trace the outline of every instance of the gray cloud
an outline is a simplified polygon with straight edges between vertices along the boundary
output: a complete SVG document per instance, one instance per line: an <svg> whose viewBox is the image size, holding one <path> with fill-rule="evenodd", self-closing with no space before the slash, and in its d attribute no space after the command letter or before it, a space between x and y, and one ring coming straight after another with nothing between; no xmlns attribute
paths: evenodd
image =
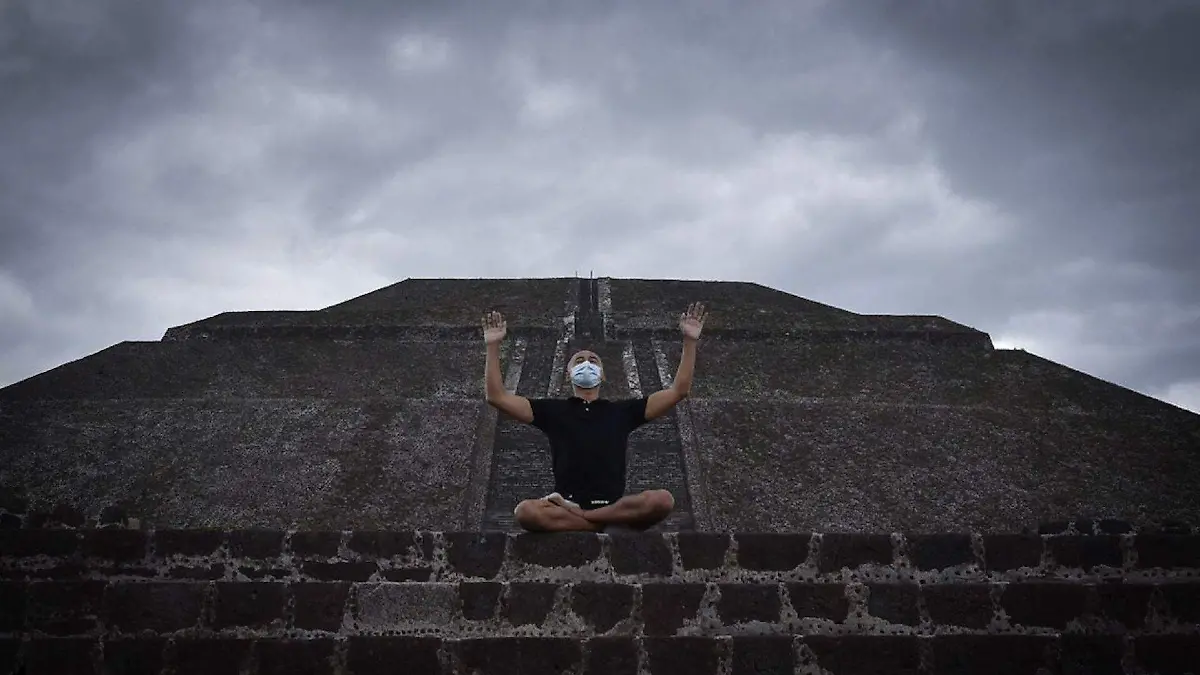
<svg viewBox="0 0 1200 675"><path fill-rule="evenodd" d="M223 2L171 6L110 0L99 3L17 1L0 12L0 103L0 244L0 385L125 339L157 339L167 326L226 310L318 308L409 276L548 276L590 271L613 276L747 279L862 312L943 314L1080 369L1156 395L1200 396L1200 359L1196 227L1197 93L1197 12L1183 3L1091 3L1068 10L1042 3L760 3L753 12L732 3L507 4L499 7L378 3Z"/></svg>

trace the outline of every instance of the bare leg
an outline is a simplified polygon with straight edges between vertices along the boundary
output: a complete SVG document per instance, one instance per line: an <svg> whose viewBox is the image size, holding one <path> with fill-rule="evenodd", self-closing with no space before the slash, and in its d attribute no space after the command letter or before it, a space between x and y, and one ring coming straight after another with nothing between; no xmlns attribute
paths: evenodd
<svg viewBox="0 0 1200 675"><path fill-rule="evenodd" d="M592 523L600 525L620 524L639 529L647 529L665 519L672 511L674 504L673 496L666 490L649 490L636 495L629 495L610 505L597 509L582 512L582 516Z"/></svg>
<svg viewBox="0 0 1200 675"><path fill-rule="evenodd" d="M602 530L603 526L588 520L568 508L550 502L543 499L529 499L521 502L517 507L515 512L516 520L525 530L539 532L573 531L598 532Z"/></svg>

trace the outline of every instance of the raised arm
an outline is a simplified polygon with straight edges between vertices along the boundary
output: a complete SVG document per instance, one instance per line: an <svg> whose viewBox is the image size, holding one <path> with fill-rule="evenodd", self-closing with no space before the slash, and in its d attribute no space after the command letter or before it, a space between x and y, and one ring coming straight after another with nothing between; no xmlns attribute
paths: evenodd
<svg viewBox="0 0 1200 675"><path fill-rule="evenodd" d="M688 396L692 382L696 355L696 348L706 315L703 304L694 302L680 317L680 329L683 336L682 352L677 372L670 386L651 395L647 401L645 416L646 420L652 420L665 414L678 403Z"/></svg>
<svg viewBox="0 0 1200 675"><path fill-rule="evenodd" d="M482 322L483 332L486 349L485 378L486 399L488 404L524 423L533 422L533 412L529 401L524 397L510 393L505 389L500 363L500 344L506 336L506 322L499 313L494 311L484 315Z"/></svg>

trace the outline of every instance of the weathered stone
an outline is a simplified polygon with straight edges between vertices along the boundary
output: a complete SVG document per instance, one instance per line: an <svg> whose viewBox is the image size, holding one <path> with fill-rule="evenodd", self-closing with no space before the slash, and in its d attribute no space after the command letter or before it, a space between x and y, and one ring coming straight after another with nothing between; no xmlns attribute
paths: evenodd
<svg viewBox="0 0 1200 675"><path fill-rule="evenodd" d="M214 627L221 628L240 626L249 627L261 627L282 619L286 601L284 584L268 582L227 582L215 584L215 614Z"/></svg>
<svg viewBox="0 0 1200 675"><path fill-rule="evenodd" d="M165 663L164 652L167 642L165 638L140 638L136 639L105 640L103 648L104 675L136 675L154 673L160 673Z"/></svg>
<svg viewBox="0 0 1200 675"><path fill-rule="evenodd" d="M1086 588L1077 584L1068 582L1052 582L1026 581L1018 583L1011 583L1005 588L1000 598L1000 606L1006 612L1013 623L1028 626L1040 626L1064 629L1067 622L1078 617L1083 613L1086 599Z"/></svg>
<svg viewBox="0 0 1200 675"><path fill-rule="evenodd" d="M668 636L675 635L678 629L682 628L686 620L695 618L705 591L705 585L692 583L682 584L648 583L642 585L642 610L645 634L653 636Z"/></svg>
<svg viewBox="0 0 1200 675"><path fill-rule="evenodd" d="M20 557L28 557L40 555L51 556L69 556L78 550L81 540L81 533L74 530L51 530L28 529L24 530L0 530L0 550L9 555Z"/></svg>
<svg viewBox="0 0 1200 675"><path fill-rule="evenodd" d="M504 588L503 584L492 582L463 582L457 585L464 618L474 621L486 621L494 618L501 593Z"/></svg>
<svg viewBox="0 0 1200 675"><path fill-rule="evenodd" d="M889 535L832 533L823 535L818 556L818 572L827 573L844 569L854 570L865 564L888 565L892 564L892 544Z"/></svg>
<svg viewBox="0 0 1200 675"><path fill-rule="evenodd" d="M94 663L100 647L95 639L83 638L34 638L28 643L25 660L28 675L91 675L95 672Z"/></svg>
<svg viewBox="0 0 1200 675"><path fill-rule="evenodd" d="M342 533L335 531L302 531L292 534L289 543L291 552L295 555L303 557L332 557L337 555Z"/></svg>
<svg viewBox="0 0 1200 675"><path fill-rule="evenodd" d="M535 673L551 673L576 672L582 657L580 644L578 640L559 638L480 638L454 641L451 647L468 672L485 672L491 675L531 675Z"/></svg>
<svg viewBox="0 0 1200 675"><path fill-rule="evenodd" d="M984 535L983 540L985 552L985 569L989 571L1005 571L1025 567L1037 567L1040 563L1041 554L1043 545L1041 537L1036 535L1014 534Z"/></svg>
<svg viewBox="0 0 1200 675"><path fill-rule="evenodd" d="M350 587L350 583L299 583L288 586L293 599L295 628L314 630L336 631L342 626L344 611Z"/></svg>
<svg viewBox="0 0 1200 675"><path fill-rule="evenodd" d="M1161 584L1162 595L1169 611L1175 619L1184 624L1200 624L1200 582L1188 580L1181 580L1170 583Z"/></svg>
<svg viewBox="0 0 1200 675"><path fill-rule="evenodd" d="M971 628L984 628L989 624L994 614L990 593L990 584L967 583L963 584L929 585L923 587L922 592L932 622L939 626L957 626Z"/></svg>
<svg viewBox="0 0 1200 675"><path fill-rule="evenodd" d="M1150 600L1154 587L1148 584L1118 583L1101 583L1096 589L1100 614L1108 620L1115 621L1130 629L1142 628L1148 609Z"/></svg>
<svg viewBox="0 0 1200 675"><path fill-rule="evenodd" d="M13 530L21 528L23 524L23 518L19 515L8 513L0 513L0 529L7 530Z"/></svg>
<svg viewBox="0 0 1200 675"><path fill-rule="evenodd" d="M811 535L803 534L760 533L756 534L735 534L738 548L737 557L738 565L745 569L767 571L786 571L794 569L805 562L808 556Z"/></svg>
<svg viewBox="0 0 1200 675"><path fill-rule="evenodd" d="M447 548L447 557L451 570L466 577L488 579L494 578L503 564L507 534L494 532L478 533L455 532L446 534Z"/></svg>
<svg viewBox="0 0 1200 675"><path fill-rule="evenodd" d="M889 584L868 584L868 596L867 609L869 614L893 623L911 626L919 626L919 619L918 602L919 590L915 584Z"/></svg>
<svg viewBox="0 0 1200 675"><path fill-rule="evenodd" d="M781 606L778 589L775 584L747 584L727 583L719 585L720 597L718 604L718 612L722 622L727 626L737 623L756 621L775 623L780 620L780 610Z"/></svg>
<svg viewBox="0 0 1200 675"><path fill-rule="evenodd" d="M17 661L22 645L22 640L15 638L0 638L0 672L7 673L16 672L18 665Z"/></svg>
<svg viewBox="0 0 1200 675"><path fill-rule="evenodd" d="M530 624L541 625L553 605L554 598L557 588L556 584L531 582L513 582L508 585L507 593L503 603L503 615L511 625L518 626Z"/></svg>
<svg viewBox="0 0 1200 675"><path fill-rule="evenodd" d="M1132 525L1126 521L1114 519L1102 519L1097 523L1099 532L1103 534L1125 534L1133 531Z"/></svg>
<svg viewBox="0 0 1200 675"><path fill-rule="evenodd" d="M356 619L361 627L368 630L391 630L444 627L457 619L459 615L458 595L453 584L438 583L420 584L388 582L356 584Z"/></svg>
<svg viewBox="0 0 1200 675"><path fill-rule="evenodd" d="M1052 652L1056 638L1036 635L940 635L931 638L932 663L930 672L934 675L948 675L952 673L969 673L973 675L1011 675L1015 673L1036 673L1040 667L1054 672Z"/></svg>
<svg viewBox="0 0 1200 675"><path fill-rule="evenodd" d="M175 555L196 556L211 555L221 546L223 539L223 533L218 530L159 530L154 533L154 548L157 556L164 557Z"/></svg>
<svg viewBox="0 0 1200 675"><path fill-rule="evenodd" d="M618 574L633 574L659 576L670 576L672 569L671 555L661 533L637 533L610 536L610 557L614 572Z"/></svg>
<svg viewBox="0 0 1200 675"><path fill-rule="evenodd" d="M356 675L391 675L397 672L401 663L407 671L413 673L441 673L438 652L441 642L439 638L416 637L349 637L347 647L347 663L350 672Z"/></svg>
<svg viewBox="0 0 1200 675"><path fill-rule="evenodd" d="M380 572L381 576L387 581L400 582L426 582L431 580L432 576L432 569L428 567L418 567L414 568L401 568L384 570Z"/></svg>
<svg viewBox="0 0 1200 675"><path fill-rule="evenodd" d="M718 569L723 565L730 539L728 534L720 533L681 532L677 533L677 543L681 559L683 570L704 569Z"/></svg>
<svg viewBox="0 0 1200 675"><path fill-rule="evenodd" d="M104 619L106 627L126 633L148 630L160 632L169 632L195 626L198 622L205 592L205 584L152 582L135 584L116 584L107 589L104 598Z"/></svg>
<svg viewBox="0 0 1200 675"><path fill-rule="evenodd" d="M589 624L596 634L602 634L613 628L617 623L629 617L632 609L634 595L632 586L624 584L600 583L582 583L572 586L570 600L572 610Z"/></svg>
<svg viewBox="0 0 1200 675"><path fill-rule="evenodd" d="M788 583L786 587L791 605L801 619L810 618L828 619L837 622L844 622L849 612L849 602L845 595L845 586L838 584L816 583Z"/></svg>
<svg viewBox="0 0 1200 675"><path fill-rule="evenodd" d="M638 675L638 653L637 646L633 639L628 637L599 637L588 639L585 646L585 651L583 675Z"/></svg>
<svg viewBox="0 0 1200 675"><path fill-rule="evenodd" d="M1116 567L1122 567L1122 554L1119 537L1115 535L1095 535L1093 536L1063 536L1050 538L1047 542L1050 555L1056 564L1073 568L1080 568L1090 572L1097 565Z"/></svg>
<svg viewBox="0 0 1200 675"><path fill-rule="evenodd" d="M284 532L276 530L235 530L228 533L228 542L230 554L235 557L243 557L261 559L276 558L282 554L284 537Z"/></svg>
<svg viewBox="0 0 1200 675"><path fill-rule="evenodd" d="M794 672L794 654L791 636L741 636L732 638L732 649L731 675L790 675Z"/></svg>
<svg viewBox="0 0 1200 675"><path fill-rule="evenodd" d="M1158 635L1141 635L1134 638L1134 650L1137 662L1147 672L1176 675L1190 672L1184 668L1194 668L1195 664L1200 664L1200 634L1190 634Z"/></svg>
<svg viewBox="0 0 1200 675"><path fill-rule="evenodd" d="M307 561L302 563L301 568L304 574L317 580L328 581L356 581L361 582L369 580L377 570L377 564L373 562L341 561L330 562L314 561Z"/></svg>
<svg viewBox="0 0 1200 675"><path fill-rule="evenodd" d="M720 660L720 654L717 642L711 638L699 637L674 637L670 638L646 637L643 642L651 675L666 675L677 673L715 674Z"/></svg>
<svg viewBox="0 0 1200 675"><path fill-rule="evenodd" d="M168 572L168 576L174 579L211 580L224 578L226 574L226 565L219 563L215 564L196 566L172 566Z"/></svg>
<svg viewBox="0 0 1200 675"><path fill-rule="evenodd" d="M598 536L588 533L523 533L516 536L513 543L513 552L517 559L523 562L548 567L578 567L586 565L597 559L602 551Z"/></svg>
<svg viewBox="0 0 1200 675"><path fill-rule="evenodd" d="M270 639L257 641L256 649L259 664L258 675L334 675L334 655L336 644L334 639L317 639L291 640Z"/></svg>
<svg viewBox="0 0 1200 675"><path fill-rule="evenodd" d="M174 666L176 675L205 675L232 674L245 672L251 659L252 641L227 638L177 638L173 644L173 650L168 647L168 653L174 657L168 660Z"/></svg>
<svg viewBox="0 0 1200 675"><path fill-rule="evenodd" d="M128 562L141 560L146 557L148 538L146 533L138 530L116 529L85 530L83 538L83 549L84 555L119 562Z"/></svg>
<svg viewBox="0 0 1200 675"><path fill-rule="evenodd" d="M1119 635L1083 635L1068 633L1063 633L1059 641L1059 665L1064 675L1123 675L1125 671L1122 665L1123 646L1122 642L1123 638Z"/></svg>
<svg viewBox="0 0 1200 675"><path fill-rule="evenodd" d="M1067 532L1071 525L1070 521L1060 520L1055 521L1046 521L1038 523L1038 529L1037 533L1040 535L1048 535L1059 534Z"/></svg>
<svg viewBox="0 0 1200 675"><path fill-rule="evenodd" d="M1200 567L1200 535L1152 534L1138 534L1135 538L1135 545L1137 553L1137 567L1142 569L1153 568Z"/></svg>
<svg viewBox="0 0 1200 675"><path fill-rule="evenodd" d="M931 570L942 569L975 562L975 558L972 548L970 535L954 533L950 534L911 534L906 536L909 560L917 570Z"/></svg>
<svg viewBox="0 0 1200 675"><path fill-rule="evenodd" d="M920 672L920 660L917 640L914 636L862 635L834 636L805 636L800 639L817 657L817 665L825 671L836 673L869 673L915 675Z"/></svg>
<svg viewBox="0 0 1200 675"><path fill-rule="evenodd" d="M7 632L15 632L21 630L24 624L27 601L27 586L26 582L8 581L0 581L0 633Z"/></svg>
<svg viewBox="0 0 1200 675"><path fill-rule="evenodd" d="M83 635L95 632L98 627L97 619L100 614L106 583L101 581L74 581L64 582L51 581L30 583L28 587L28 599L26 621L27 628L38 630L52 635Z"/></svg>
<svg viewBox="0 0 1200 675"><path fill-rule="evenodd" d="M415 541L414 533L410 531L397 532L383 531L356 531L351 534L347 545L350 550L365 556L389 558L408 555L412 551Z"/></svg>

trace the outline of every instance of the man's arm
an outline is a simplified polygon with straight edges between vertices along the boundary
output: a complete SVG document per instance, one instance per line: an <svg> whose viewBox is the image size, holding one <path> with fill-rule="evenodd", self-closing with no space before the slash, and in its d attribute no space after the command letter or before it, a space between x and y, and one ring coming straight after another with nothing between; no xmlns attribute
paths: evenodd
<svg viewBox="0 0 1200 675"><path fill-rule="evenodd" d="M484 317L483 326L486 347L485 380L486 399L488 404L504 412L523 423L532 423L534 416L529 400L524 397L509 393L504 386L499 357L500 345L506 334L506 324L498 312L492 312Z"/></svg>
<svg viewBox="0 0 1200 675"><path fill-rule="evenodd" d="M689 307L688 312L681 316L680 325L683 336L682 353L676 375L670 386L653 394L648 398L645 413L645 420L650 421L665 414L678 403L688 396L692 382L696 355L696 348L705 316L703 304L695 303Z"/></svg>

